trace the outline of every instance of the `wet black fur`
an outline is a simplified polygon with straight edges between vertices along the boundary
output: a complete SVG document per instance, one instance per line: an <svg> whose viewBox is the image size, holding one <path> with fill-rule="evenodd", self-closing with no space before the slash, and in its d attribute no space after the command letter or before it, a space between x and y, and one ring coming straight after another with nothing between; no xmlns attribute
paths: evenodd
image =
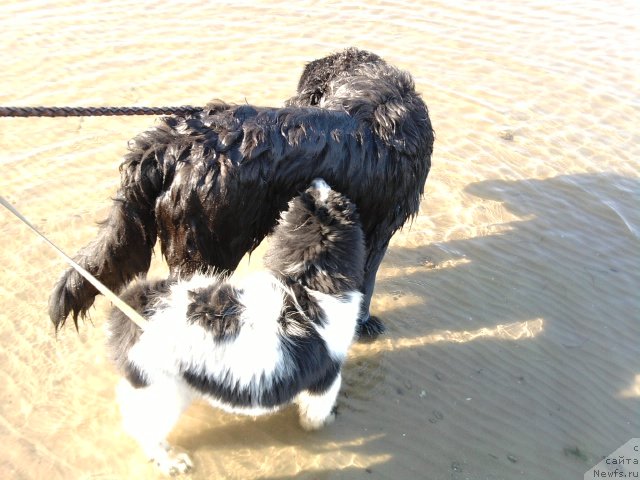
<svg viewBox="0 0 640 480"><path fill-rule="evenodd" d="M378 334L384 327L368 314L377 270L393 233L417 213L430 165L434 137L426 105L416 92L410 75L386 63L379 56L352 48L309 63L300 78L297 95L289 100L286 108L268 108L214 104L197 114L163 118L156 127L135 137L120 168L121 183L112 208L96 239L82 250L75 259L110 288L118 290L138 274L147 272L157 237L172 273L188 273L213 267L220 271L233 271L245 253L254 249L275 225L278 212L315 177L323 177L333 188L348 195L357 204L366 238L367 257L362 290L365 294L361 316L361 333ZM71 268L58 280L49 300L49 314L56 328L60 328L71 313L76 324L93 303L98 291Z"/></svg>
<svg viewBox="0 0 640 480"><path fill-rule="evenodd" d="M327 321L317 300L307 292L308 288L337 298L357 290L363 279L365 256L364 237L355 207L343 196L331 190L327 200L320 200L316 190L312 187L289 203L289 210L280 218L265 258L265 268L286 286L289 293L285 297L279 320L283 360L287 367L281 375L256 390L240 388L236 385L213 378L200 366L187 366L181 372L183 379L196 390L234 407L274 407L287 403L304 389L318 394L327 390L340 372L341 362L331 357L328 347L312 324L321 325ZM190 303L187 308L187 320L212 333L216 343L233 342L241 328L241 317L244 311L240 299L241 290L228 284L220 276L213 276L210 286L189 292ZM144 373L128 360L128 352L139 338L142 331L117 309L113 307L108 324L110 335L108 341L113 360L118 368L134 387L148 386ZM148 318L167 305L159 299L169 297L170 280L153 281L138 279L124 291L123 296L137 311Z"/></svg>

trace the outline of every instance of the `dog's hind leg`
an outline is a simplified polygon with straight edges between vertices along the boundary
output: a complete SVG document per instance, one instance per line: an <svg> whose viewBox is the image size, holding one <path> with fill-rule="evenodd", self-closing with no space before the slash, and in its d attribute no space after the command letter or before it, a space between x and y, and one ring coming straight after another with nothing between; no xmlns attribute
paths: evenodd
<svg viewBox="0 0 640 480"><path fill-rule="evenodd" d="M123 379L118 386L117 393L123 419L123 425L126 432L138 441L144 452L159 468L162 472L168 475L173 475L189 471L193 466L192 462L187 454L174 452L167 442L166 438L183 412L190 404L194 398L194 394L183 381L167 378L142 388L134 388L127 380Z"/></svg>
<svg viewBox="0 0 640 480"><path fill-rule="evenodd" d="M296 400L299 409L300 423L303 428L309 431L318 429L332 422L335 418L334 408L341 384L341 376L339 372L335 379L328 389L323 392L314 392L307 390L299 394Z"/></svg>

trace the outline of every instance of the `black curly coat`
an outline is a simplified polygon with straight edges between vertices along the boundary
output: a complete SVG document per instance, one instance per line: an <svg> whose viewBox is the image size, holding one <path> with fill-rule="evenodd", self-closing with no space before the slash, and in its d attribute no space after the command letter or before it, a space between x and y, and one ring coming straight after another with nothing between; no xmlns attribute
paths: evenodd
<svg viewBox="0 0 640 480"><path fill-rule="evenodd" d="M348 195L358 207L366 239L366 258L363 308L360 320L360 334L375 335L383 330L382 324L368 313L377 270L393 233L417 213L431 161L434 138L427 107L415 90L411 75L392 66L374 54L352 48L309 63L301 76L297 93L284 108L266 108L247 105L233 106L222 103L209 105L201 113L163 118L159 125L135 137L120 169L122 181L107 220L102 224L98 236L78 254L76 260L109 287L118 291L135 276L148 270L156 238L160 238L161 250L172 272L185 274L208 269L234 271L244 254L254 249L275 226L279 211L315 177L323 177L334 189ZM78 315L85 315L98 292L74 270L67 270L56 285L49 300L49 314L56 328L61 328L70 312L77 326Z"/></svg>

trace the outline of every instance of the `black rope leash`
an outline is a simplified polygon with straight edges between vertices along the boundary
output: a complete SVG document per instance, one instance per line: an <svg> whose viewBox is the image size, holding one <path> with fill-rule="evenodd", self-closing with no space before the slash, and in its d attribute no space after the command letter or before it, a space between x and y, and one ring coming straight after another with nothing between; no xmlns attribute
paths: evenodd
<svg viewBox="0 0 640 480"><path fill-rule="evenodd" d="M203 107L186 106L168 107L46 107L42 106L32 107L0 107L0 117L71 117L94 116L122 116L145 115L170 115L174 114L181 115L191 114L203 111Z"/></svg>

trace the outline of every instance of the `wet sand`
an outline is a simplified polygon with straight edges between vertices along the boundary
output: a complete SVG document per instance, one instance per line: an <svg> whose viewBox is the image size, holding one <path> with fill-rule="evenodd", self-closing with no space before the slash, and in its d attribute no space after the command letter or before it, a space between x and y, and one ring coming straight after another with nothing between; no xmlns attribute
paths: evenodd
<svg viewBox="0 0 640 480"><path fill-rule="evenodd" d="M183 417L169 440L190 452L197 466L193 479L217 478L574 479L640 432L640 191L639 80L640 8L636 2L522 2L510 7L497 2L372 3L368 5L260 2L256 4L170 3L8 1L0 5L0 105L201 105L212 99L278 106L294 92L303 63L351 45L371 50L412 73L429 107L437 137L433 162L419 218L395 236L378 278L372 312L384 319L389 331L374 343L355 345L346 365L337 422L322 431L308 434L299 428L294 409L256 420L227 414L196 403ZM0 209L0 293L0 479L161 478L121 429L114 397L117 375L105 357L103 328L108 302L101 298L78 336L70 325L56 337L46 313L48 293L65 264L9 213ZM0 192L67 253L73 254L94 237L119 182L117 169L129 139L153 123L153 118L0 119ZM240 267L247 272L260 267L260 251ZM158 254L152 272L161 276L165 269Z"/></svg>

